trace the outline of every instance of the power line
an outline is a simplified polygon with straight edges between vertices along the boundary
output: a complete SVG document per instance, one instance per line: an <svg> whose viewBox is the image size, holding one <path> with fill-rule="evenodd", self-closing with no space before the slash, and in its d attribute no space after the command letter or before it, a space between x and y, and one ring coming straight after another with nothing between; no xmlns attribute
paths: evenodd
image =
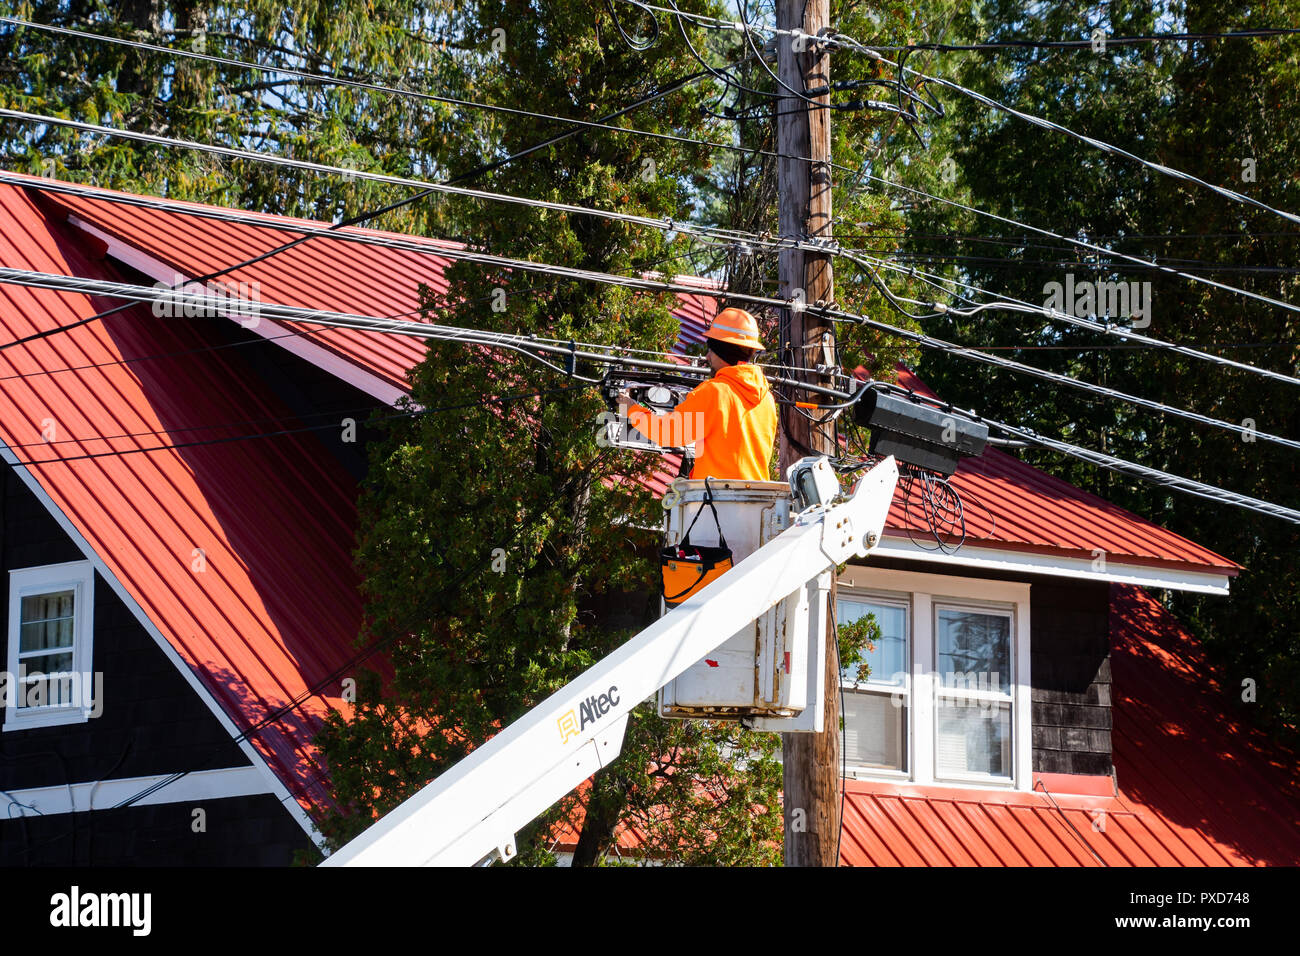
<svg viewBox="0 0 1300 956"><path fill-rule="evenodd" d="M0 375L0 382L131 365L140 362L168 359L246 347L263 343L316 335L320 329L309 328L287 331L273 335L259 335L237 341L201 346L169 352L133 356L107 361L55 368L44 368L27 372L16 372ZM551 282L544 282L520 289L512 290L511 295L540 293L544 286L565 280L561 277L551 277ZM645 268L651 269L693 253L684 253L666 257L645 264ZM385 319L398 319L423 314L423 308L407 312L391 314L381 317ZM628 348L628 352L640 352L650 355L664 355L668 353ZM490 301L494 296L490 294L466 301L470 303ZM7 174L0 172L0 181L5 181ZM577 343L586 346L592 343ZM0 351L6 346L0 345Z"/></svg>
<svg viewBox="0 0 1300 956"><path fill-rule="evenodd" d="M979 242L1017 247L1036 248L1059 251L1060 246L1030 243L1026 236L960 234L956 233L890 232L872 231L867 223L856 223L857 227L867 229L859 233L836 233L836 240L857 239L933 239L957 242ZM1250 240L1261 238L1283 238L1300 239L1300 232L1264 232L1248 231L1229 233L1140 233L1092 234L1091 238L1101 240L1192 240L1227 239Z"/></svg>
<svg viewBox="0 0 1300 956"><path fill-rule="evenodd" d="M129 139L156 145L180 148L311 172L344 175L376 182L425 190L425 194L436 192L464 197L628 223L665 232L677 232L718 244L734 245L741 241L775 251L786 248L825 252L827 245L815 241L782 237L770 240L749 232L697 225L668 218L657 218L597 208L456 186L446 183L355 170L259 152L113 128L56 117L5 109L0 109L0 116L31 123L50 123L97 134ZM337 232L340 226L335 225L314 233ZM224 270L233 271L243 264Z"/></svg>
<svg viewBox="0 0 1300 956"><path fill-rule="evenodd" d="M35 22L15 17L0 16L0 21L42 31L150 51L168 55L263 72L270 72L334 86L340 86L408 97L460 107L487 111L622 133L634 133L650 137L693 143L690 139L652 131L634 130L601 122L546 114L521 108L496 105L360 80L345 76L308 71L284 66L257 63L103 34ZM704 78L702 72L695 78Z"/></svg>
<svg viewBox="0 0 1300 956"><path fill-rule="evenodd" d="M866 172L865 167L857 174L892 188L902 190L931 200L1065 242L1071 245L1153 268L1171 275L1258 301L1290 311L1300 313L1300 305L1295 304L1229 285L1207 277L1185 272L1170 266L1095 244L1083 239L1073 238L950 199L933 194Z"/></svg>
<svg viewBox="0 0 1300 956"><path fill-rule="evenodd" d="M935 275L873 258L874 264L905 275L918 275L959 286L965 290L993 297L996 301L977 304L970 311L943 306L940 311L964 317L970 317L980 311L991 309L1027 312L1085 329L1141 343L1148 347L1168 350L1190 358L1247 372L1287 384L1300 385L1300 378L1197 350L1193 348L1144 335L1110 323L1078 317L1054 308L1038 306L1007 295L1000 296L959 280ZM843 256L870 270L870 265L850 253L842 252Z"/></svg>
<svg viewBox="0 0 1300 956"><path fill-rule="evenodd" d="M731 77L709 65L705 59L695 47L686 31L681 11L673 4L676 24L690 54L698 63L716 79L721 80L728 88L732 88L740 92L761 97L770 97L778 95L766 91L754 89L743 85ZM648 7L637 0L623 0L623 2L631 2L640 7ZM655 20L656 28L656 39L658 34L657 20ZM799 97L806 101L807 97ZM761 63L761 52L759 58Z"/></svg>
<svg viewBox="0 0 1300 956"><path fill-rule="evenodd" d="M1122 263L1105 263L1080 259L1029 259L921 252L902 249L873 249L851 248L846 251L862 254L887 255L897 260L957 264L972 263L988 267L1042 271L1050 267L1075 267L1091 271L1148 271L1153 267ZM1207 272L1290 276L1300 274L1300 267L1254 266L1235 264L1219 264L1205 260L1165 257L1164 263L1175 263L1184 268Z"/></svg>
<svg viewBox="0 0 1300 956"><path fill-rule="evenodd" d="M272 230L377 246L451 259L480 258L465 247L440 240L399 236L372 232L346 231L309 222L215 207L193 205L154 197L134 195L0 171L0 183L52 193L70 195L113 204L120 204ZM741 242L751 247L775 250L784 247L780 241L770 240L754 234L729 232L719 235L712 245L732 247ZM672 220L655 221L655 228L678 227ZM657 261L662 263L682 256L672 256ZM598 211L577 207L593 214ZM202 283L201 277L188 282Z"/></svg>
<svg viewBox="0 0 1300 956"><path fill-rule="evenodd" d="M968 345L967 348L979 351L1063 351L1075 353L1083 353L1097 351L1137 351L1160 350L1155 347L1137 344L1115 343L1089 345L1073 344ZM1250 343L1197 343L1195 347L1202 348L1242 349L1249 348L1278 348L1295 349L1299 346L1293 343L1259 342ZM909 348L904 345L875 345L872 351L899 351Z"/></svg>
<svg viewBox="0 0 1300 956"><path fill-rule="evenodd" d="M1240 426L1178 408L1084 382L1074 378L980 352L874 320L828 308L823 304L815 307L832 319L856 322L911 340L926 347L936 348L977 361L1011 369L1061 384L1234 432L1241 432ZM581 281L592 281L654 291L711 295L785 308L790 304L786 300L727 293L652 280L613 276L608 274L455 250L443 250L444 254L506 269L522 269L569 277ZM295 310L275 305L281 318L300 321L334 322L353 327L433 337L429 327L418 323L407 323L408 328L398 328L402 323L387 323L369 318L321 311ZM100 290L100 294L118 294L104 289L129 290L126 295L141 301L157 301L161 291L112 283L91 282L58 276L39 276L45 287L68 288L70 282L75 291ZM1300 448L1300 442L1257 431L1259 439ZM494 341L501 346L530 354L516 344L498 336ZM455 330L450 337L465 340L478 333ZM30 280L35 274L5 269L23 281ZM880 283L883 294L892 299L892 293Z"/></svg>
<svg viewBox="0 0 1300 956"><path fill-rule="evenodd" d="M465 173L447 180L443 185L450 185L480 176L582 132L580 127L547 139L497 160L481 164ZM312 237L303 235L269 251L191 280L201 283L262 261L308 241ZM332 231L371 220L383 214L419 200L430 194L430 190L425 189L414 195L339 221L325 231ZM641 98L628 106L599 118L600 122L612 120L685 86L700 76L687 76ZM121 310L120 308L87 317L60 328L44 330L31 336L0 345L1 350L60 333L105 317Z"/></svg>
<svg viewBox="0 0 1300 956"><path fill-rule="evenodd" d="M665 361L633 357L632 353L645 351L620 346L462 328L423 322L396 321L384 318L256 302L257 317L374 332L383 332L437 341L463 343L513 351L571 377L583 378L574 371L577 362L609 364L674 375L707 377L708 371L699 364ZM195 292L46 273L0 268L0 282L76 293L128 299L134 302L153 302L218 315L231 313L230 299L207 291ZM722 293L708 288L548 266L546 270L568 280L593 281L649 291L668 291L716 297ZM831 388L779 378L773 380L811 393L839 395ZM539 265L521 260L504 260L517 262L522 271ZM565 362L564 369L544 359L546 355Z"/></svg>
<svg viewBox="0 0 1300 956"><path fill-rule="evenodd" d="M84 453L39 460L15 461L14 466L27 468L70 463L75 461L143 454L227 444L234 442L282 437L339 428L337 421L324 424L310 425L182 442L175 442L153 446ZM499 402L509 402L587 387L586 385L571 385L562 387L488 398L481 396L461 403L393 413L370 419L369 422L384 422L414 417L427 413L461 410ZM99 441L122 440L160 434L165 432L144 432L141 433L73 439L47 443L43 442L7 445L11 449L28 449L68 443L84 444ZM242 423L226 425L198 426L194 428L176 428L168 431L190 431L198 429L216 429L235 426Z"/></svg>
<svg viewBox="0 0 1300 956"><path fill-rule="evenodd" d="M973 412L957 408L948 403L890 383L872 382L871 387L882 388L934 406L966 416L1031 443L1057 451L1101 467L1138 478L1154 484L1282 519L1300 525L1300 512L1271 502L1246 496L1217 487L1152 468L1039 434L1031 429L1008 425Z"/></svg>
<svg viewBox="0 0 1300 956"><path fill-rule="evenodd" d="M501 347L531 355L530 350L570 360L607 361L617 348L601 345L602 352L579 350L563 343L415 322L395 322L358 315L259 303L258 312L271 318L328 325ZM1242 432L1242 426L997 356L975 351L937 338L823 305L808 306L833 320L853 322L982 363L1005 368L1109 398L1236 433ZM22 270L0 269L0 281L83 293L123 297L139 301L183 303L211 310L230 309L224 297L196 295L101 280L91 280ZM507 268L538 269L583 280L660 292L689 292L786 308L790 304L786 300L686 287L676 284L538 264L487 256ZM1300 442L1257 430L1257 439L1300 449ZM625 359L625 363L680 373L682 367L664 363ZM868 270L874 282L899 310L913 318L874 273ZM819 392L818 386L796 383L805 390Z"/></svg>
<svg viewBox="0 0 1300 956"><path fill-rule="evenodd" d="M304 232L314 229L316 234L331 233L330 237L455 258L463 255L459 250L436 248L431 242L390 237L368 236L272 220L251 214L205 208L195 208L148 197L136 197L113 193L104 193L87 187L42 180L35 181L0 172L0 181L96 199L176 212L250 225ZM1299 385L1300 379L1252 365L1128 331L1121 328L1074 317L1062 312L1034 306L1021 300L1009 299L1015 304L1054 319L1088 329L1143 343L1153 347L1171 350L1189 357ZM953 280L943 279L986 295L992 295L985 290ZM503 260L502 269L518 266L518 260ZM838 254L854 260L854 254L841 249ZM900 267L889 265L885 267L903 271ZM911 275L919 270L909 270Z"/></svg>
<svg viewBox="0 0 1300 956"><path fill-rule="evenodd" d="M259 310L273 318L400 334L442 341L456 341L510 349L535 358L533 351L565 359L567 371L578 361L605 363L613 362L630 367L683 373L686 369L676 364L629 358L610 345L578 350L575 344L415 322L395 322L359 315L263 304ZM1243 426L976 350L823 304L806 306L834 321L847 321L910 340L918 345L1060 384L1115 401L1141 407L1238 434L1243 433ZM228 307L225 301L217 297L179 293L127 284L0 268L0 281L145 301L167 300L208 307ZM683 291L681 285L560 267L547 267L589 281L654 291ZM695 288L694 293L787 308L788 300ZM1256 439L1300 449L1300 442L1262 431L1251 431ZM790 380L785 382L814 393L853 397L827 388ZM872 271L867 271L888 300L906 315L910 315ZM538 268L538 264L514 259L517 268Z"/></svg>
<svg viewBox="0 0 1300 956"><path fill-rule="evenodd" d="M872 49L884 51L899 51L922 50L941 52L987 51L1010 49L1049 49L1094 48L1097 41L1090 39L1074 40L1019 40L987 41L969 44L918 43L899 46L882 46L872 45ZM1124 36L1103 35L1100 40L1105 46L1173 42L1193 42L1281 37L1300 34L1300 29L1290 28L1262 28L1216 33L1171 33Z"/></svg>
<svg viewBox="0 0 1300 956"><path fill-rule="evenodd" d="M746 0L736 0L742 20L737 24L751 53L746 59L754 59L783 92L756 89L743 84L723 70L713 68L695 46L686 30L682 13L672 0L668 0L673 10L674 21L691 56L725 86L723 94L730 90L768 100L796 99L804 104L800 109L770 112L765 119L813 109L850 110L868 109L887 112L903 117L910 124L916 120L915 105L910 112L902 107L903 97L929 107L928 103L900 82L878 79L867 80L856 83L835 83L816 90L802 91L791 87L766 65L764 52L755 45L749 23ZM821 102L818 97L828 95L832 89L855 88L862 85L881 85L899 93L899 105L873 100L855 100L845 103ZM650 17L655 31L651 39L642 44L634 43L623 30L612 0L605 1L622 39L634 50L647 50L658 41L660 30L657 18ZM750 111L728 108L722 115L710 110L710 114L716 117L739 122L755 118ZM650 6L637 0L622 0L643 10L652 10Z"/></svg>
<svg viewBox="0 0 1300 956"><path fill-rule="evenodd" d="M1300 216L1274 207L1235 191L1208 182L1183 171L1146 159L1115 145L1073 130L1060 124L1014 108L953 81L927 74L904 65L900 67L900 72L916 76L923 82L930 82L959 93L981 104L1039 127L1069 136L1097 149L1135 162L1154 171L1178 180L1195 184L1226 198L1276 215L1300 225ZM876 61L893 65L893 61L851 38L838 34L835 38L848 47L864 54Z"/></svg>
<svg viewBox="0 0 1300 956"><path fill-rule="evenodd" d="M814 42L823 42L833 46L849 40L856 45L859 41L838 33L815 37L798 30L787 30L765 25L749 24L678 10L675 6L671 9L640 0L620 0L643 9L686 17L709 29L741 32L751 29L776 36L788 36ZM1174 33L1111 37L1106 36L1106 43L1185 42L1191 40L1252 39L1299 34L1300 29L1286 28L1261 28L1217 33ZM1091 47L1093 40L1073 41L989 41L978 44L960 45L925 43L889 46L872 44L869 49L897 51L925 50L942 52L1010 47Z"/></svg>
<svg viewBox="0 0 1300 956"><path fill-rule="evenodd" d="M749 154L757 153L771 157L808 161L807 158L771 151L750 149L732 144L703 140L681 135L637 128L612 125L607 121L622 114L616 113L598 120L587 120L480 102L358 80L333 74L326 74L199 53L181 48L169 47L14 18L0 16L0 21L6 21L39 30L73 35L78 38L128 46L179 57L217 62L221 64L265 72L279 73L328 85L345 86L438 102L465 108L489 111L566 124L584 129L598 129L613 133L640 136L688 145L727 150ZM706 69L675 82L672 89L664 89L651 96L657 98L711 75ZM549 139L545 145L550 145L555 141Z"/></svg>
<svg viewBox="0 0 1300 956"><path fill-rule="evenodd" d="M752 27L745 23L727 20L688 11L681 10L675 5L671 8L660 6L641 0L619 0L619 2L628 3L644 10L663 13L690 20L712 29L727 30L743 33ZM765 25L754 25L752 28L772 35L805 36L799 31L785 30Z"/></svg>
<svg viewBox="0 0 1300 956"><path fill-rule="evenodd" d="M823 313L834 320L850 321L910 340L922 346L1024 374L1124 403L1148 409L1238 434L1243 434L1243 426L1099 385L995 355L976 351L935 337L890 325L864 316L856 316L823 309ZM895 309L907 317L917 320L936 317L939 313L921 317L908 312L873 270L867 265L865 270L876 286ZM1263 440L1300 450L1300 442L1273 434L1253 433ZM861 265L861 261L848 257Z"/></svg>

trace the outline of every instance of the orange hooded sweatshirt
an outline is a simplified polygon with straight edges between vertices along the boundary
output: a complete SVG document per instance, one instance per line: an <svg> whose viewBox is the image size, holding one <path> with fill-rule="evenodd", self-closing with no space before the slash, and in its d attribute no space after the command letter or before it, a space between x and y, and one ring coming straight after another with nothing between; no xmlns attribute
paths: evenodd
<svg viewBox="0 0 1300 956"><path fill-rule="evenodd" d="M756 365L744 363L720 369L716 375L693 390L670 413L655 415L643 406L631 404L628 411L629 424L651 440L663 446L680 446L695 442L695 462L689 478L770 480L769 464L775 440L777 417L775 402L762 370Z"/></svg>

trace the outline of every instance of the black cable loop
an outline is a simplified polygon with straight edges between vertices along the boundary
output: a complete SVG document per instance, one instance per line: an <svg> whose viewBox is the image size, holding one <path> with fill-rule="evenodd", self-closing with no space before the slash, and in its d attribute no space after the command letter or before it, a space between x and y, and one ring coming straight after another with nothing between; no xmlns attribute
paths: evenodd
<svg viewBox="0 0 1300 956"><path fill-rule="evenodd" d="M657 13L638 0L619 0L638 8L649 17L654 31L649 39L637 42L625 31L614 5L614 0L606 0L606 5L617 32L627 46L637 52L643 52L652 48L660 40L661 32Z"/></svg>

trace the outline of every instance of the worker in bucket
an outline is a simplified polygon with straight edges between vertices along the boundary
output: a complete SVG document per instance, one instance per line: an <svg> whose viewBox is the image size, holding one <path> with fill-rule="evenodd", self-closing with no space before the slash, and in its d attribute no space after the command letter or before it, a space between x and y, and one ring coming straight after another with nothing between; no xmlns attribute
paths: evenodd
<svg viewBox="0 0 1300 956"><path fill-rule="evenodd" d="M777 413L772 391L761 369L752 362L762 347L755 318L742 309L730 308L720 311L705 335L708 348L707 360L715 376L692 390L672 411L659 416L633 401L627 389L618 396L629 425L663 447L694 445L695 460L689 478L770 480L769 466L776 434Z"/></svg>

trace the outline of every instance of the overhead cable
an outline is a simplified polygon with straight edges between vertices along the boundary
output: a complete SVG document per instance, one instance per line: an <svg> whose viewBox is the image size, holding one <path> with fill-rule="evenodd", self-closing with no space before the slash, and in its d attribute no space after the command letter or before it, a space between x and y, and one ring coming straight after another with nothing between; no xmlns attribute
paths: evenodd
<svg viewBox="0 0 1300 956"><path fill-rule="evenodd" d="M747 28L773 35L781 35L834 44L845 39L844 35L838 33L819 37L812 37L800 30L791 30L756 24L747 24L702 14L671 9L641 0L619 0L646 10L683 16L711 29L743 32ZM1215 33L1171 33L1106 37L1106 44L1119 44L1237 39L1259 39L1288 36L1300 33L1300 28L1259 28ZM929 43L898 45L870 45L870 49L895 51L926 50L942 52L1010 47L1091 47L1094 41L1090 38L1075 41L1024 40L1020 41L987 41L983 43L960 45Z"/></svg>
<svg viewBox="0 0 1300 956"><path fill-rule="evenodd" d="M866 172L864 167L858 174L889 187L905 191L931 200L1065 242L1071 245L1150 267L1162 272L1300 314L1300 305L1239 288L1207 277L1186 272L1170 266L1095 244L1083 239L1073 238L950 199L936 195Z"/></svg>
<svg viewBox="0 0 1300 956"><path fill-rule="evenodd" d="M1106 47L1114 46L1171 42L1203 42L1240 39L1262 39L1300 34L1300 28L1260 28L1215 33L1199 32L1184 32L1121 36L1113 36L1103 33L1096 39L1088 38L1073 40L1015 40L987 41L968 44L952 44L925 42L896 46L871 45L872 49L884 51L919 50L943 52L990 51L1009 49L1096 49L1100 42Z"/></svg>
<svg viewBox="0 0 1300 956"><path fill-rule="evenodd" d="M1205 352L1186 346L1144 335L1113 323L1075 316L1058 309L1035 305L1005 294L996 294L956 279L936 275L871 257L866 257L875 265L903 275L918 275L959 286L963 289L991 297L994 301L977 304L972 309L960 309L947 306L941 307L944 313L968 318L981 311L990 310L1015 311L1041 315L1055 321L1173 352L1191 358L1243 371L1273 380L1300 386L1300 378ZM843 256L866 266L866 262L846 251Z"/></svg>
<svg viewBox="0 0 1300 956"><path fill-rule="evenodd" d="M257 307L260 316L287 321L304 322L505 348L528 355L532 352L576 360L607 362L618 347L600 346L584 349L552 339L547 340L416 322L400 322L353 314L261 303ZM1229 422L969 348L822 304L806 308L829 319L864 325L959 357L1037 377L1116 401L1159 412L1243 435L1245 426ZM0 282L152 302L159 301L182 302L213 310L231 309L229 299L208 293L182 293L167 289L12 269L0 269ZM687 292L784 308L791 306L786 300L693 287L649 279L613 276L609 274L550 266L577 279L654 291ZM686 368L674 363L620 357L620 363L631 367L681 373ZM1262 431L1249 432L1255 439L1300 449L1300 442ZM813 393L849 395L826 388L792 380L784 382ZM869 268L868 272L887 298L895 297ZM497 260L515 263L515 268L535 268L539 265L522 260Z"/></svg>
<svg viewBox="0 0 1300 956"><path fill-rule="evenodd" d="M790 248L823 253L828 251L827 244L790 237L766 240L756 234L716 227L700 226L667 218L652 217L451 185L447 183L356 170L249 150L119 129L57 117L0 108L0 117L34 123L59 125L97 134L134 140L151 144L185 149L312 172L346 176L387 184L464 197L628 223L665 232L676 232L719 243L732 245L742 241L775 250ZM334 226L322 231L334 231Z"/></svg>
<svg viewBox="0 0 1300 956"><path fill-rule="evenodd" d="M484 175L540 150L582 133L583 128L574 128L541 141L498 159L483 163L466 172L447 179L444 184L451 185ZM395 209L418 201L430 194L430 190L424 189L412 195L343 219L329 227L330 231L369 221ZM303 235L293 239L275 248L200 276L194 281L206 281L270 258L308 241L312 237ZM642 97L627 106L601 117L598 121L603 122L618 118L680 88L698 78L698 76L683 78ZM118 309L86 317L63 327L43 330L31 336L0 345L0 350L17 346L33 340L59 334L115 313Z"/></svg>
<svg viewBox="0 0 1300 956"><path fill-rule="evenodd" d="M8 22L39 30L141 49L164 54L264 72L282 74L329 86L343 86L442 103L468 109L475 109L565 124L583 129L596 129L618 134L650 138L687 145L810 162L810 158L772 151L748 148L734 144L700 139L676 134L614 125L608 122L627 110L596 120L590 120L544 113L517 107L503 106L364 81L336 74L320 73L211 55L181 48L170 47L11 17L0 16L0 22ZM701 70L654 92L650 97L657 98L711 75L708 70ZM551 145L554 141L548 139L544 145ZM847 171L849 167L836 167ZM645 105L639 101L634 106Z"/></svg>
<svg viewBox="0 0 1300 956"><path fill-rule="evenodd" d="M939 399L924 395L891 383L871 383L874 387L906 395L913 400L932 405L985 423L991 427L1020 438L1026 442L1048 448L1081 460L1164 487L1254 511L1300 525L1300 511L1155 469L1043 435L1031 429L1014 426L954 406Z"/></svg>
<svg viewBox="0 0 1300 956"><path fill-rule="evenodd" d="M416 240L346 231L333 231L319 226L234 211L192 206L157 199L109 192L73 184L42 180L0 172L0 183L30 186L56 193L61 193L255 226L328 236L332 238L455 258L465 258L459 251L440 247L430 240ZM1119 327L1072 316L1058 310L1041 307L1004 295L1012 310L1035 312L1056 320L1212 363L1233 368L1291 384L1300 384L1299 378L1151 337ZM873 259L878 266L906 274L913 274L958 284L970 290L990 295L987 291L961 282ZM862 266L867 264L846 249L836 252ZM480 256L473 261L485 261ZM991 303L981 308L992 308Z"/></svg>
<svg viewBox="0 0 1300 956"><path fill-rule="evenodd" d="M244 339L200 346L168 352L136 355L105 361L53 368L44 368L22 372L0 373L0 383L66 373L72 373L119 366L128 366L142 362L175 358L241 348L263 343L303 337L317 334L320 330L313 328L287 330L273 335L257 335ZM401 319L409 316L417 317L425 313L423 307L405 312L380 316L386 319ZM622 347L628 353L661 356L669 354L661 351ZM511 291L513 295L535 293L540 291L539 285ZM457 303L489 302L494 296L490 294L476 298ZM655 266L680 256L673 256L650 263L646 266L652 270ZM586 347L593 343L578 342L577 344Z"/></svg>
<svg viewBox="0 0 1300 956"><path fill-rule="evenodd" d="M621 346L576 342L530 335L493 332L415 321L402 321L363 315L258 302L237 302L218 291L192 283L180 289L154 287L55 274L0 268L0 282L81 294L120 298L139 303L160 303L198 313L224 315L238 322L254 318L387 333L434 341L453 342L515 351L535 361L544 356L571 362L615 363L630 368L704 378L710 373L704 366L676 357L676 361L639 358ZM584 273L571 279L600 275L609 284L622 284L650 291L673 291L716 296L714 290L597 273ZM841 392L826 387L777 377L772 380L812 393L843 397ZM547 361L548 366L567 375L571 373Z"/></svg>
<svg viewBox="0 0 1300 956"><path fill-rule="evenodd" d="M274 317L297 321L333 322L336 317L343 326L418 335L426 338L512 348L520 351L533 348L553 354L569 352L586 361L615 363L629 367L681 372L687 368L673 363L658 363L595 352L585 354L556 340L540 341L529 337L480 332L418 323L398 323L364 317L283 306L264 306ZM1005 432L1097 464L1166 486L1299 523L1300 512L1268 502L1231 492L1036 434L1032 431L981 418ZM0 271L0 281L106 295L118 295L138 301L156 300L164 296L190 304L228 307L228 301L204 294L180 293L170 290L5 269ZM863 318L864 324L890 329L960 354L971 354L969 350ZM861 394L789 381L788 383L844 401ZM979 359L1023 369L1031 368L980 354ZM837 309L822 309L833 318L858 319ZM758 299L766 304L785 304L780 300L764 300L760 297L735 295L744 302ZM1102 392L1111 391L1088 386Z"/></svg>
<svg viewBox="0 0 1300 956"><path fill-rule="evenodd" d="M989 268L1042 271L1048 268L1077 268L1093 271L1122 271L1136 273L1148 271L1151 267L1125 263L1104 263L1079 257L1072 259L1028 259L1024 258L924 252L909 249L852 247L849 251L861 254L887 255L897 261L963 265L969 263ZM1256 266L1228 263L1216 263L1205 260L1180 257L1164 257L1164 263L1175 263L1182 267L1208 273L1228 273L1289 276L1300 274L1300 267ZM1058 253L1069 251L1057 249Z"/></svg>
<svg viewBox="0 0 1300 956"><path fill-rule="evenodd" d="M996 366L1117 401L1239 434L1246 434L1244 426L1093 383L962 346L931 336L894 326L865 317L839 314L839 310L815 309L830 319L858 323L910 340L920 345L985 364ZM870 265L850 255L846 257L860 266L893 307L907 317L917 320L938 316L938 312L923 316L908 312ZM1277 435L1251 432L1258 439L1300 450L1300 441Z"/></svg>
<svg viewBox="0 0 1300 956"><path fill-rule="evenodd" d="M1113 144L1075 131L1058 123L1017 109L955 82L904 66L901 71L915 76L924 81L955 91L984 105L1039 127L1069 136L1097 149L1135 162L1154 171L1178 180L1192 183L1233 201L1266 211L1300 225L1300 215L1282 210L1225 187L1215 185L1183 171L1146 159ZM836 34L837 41L879 62L893 64L891 60L858 41Z"/></svg>
<svg viewBox="0 0 1300 956"><path fill-rule="evenodd" d="M338 420L324 424L308 425L163 444L74 454L41 459L18 460L9 463L17 467L28 468L68 463L75 461L119 457L131 454L143 454L227 444L244 441L291 436L326 430L338 430ZM379 416L366 420L375 423L418 417L422 415L478 407L495 402L504 404L529 398L545 396L586 386L569 385L487 398L480 395L466 401L447 405L424 407ZM69 439L56 443L37 442L5 446L10 449L50 448L54 444L83 444L140 438L168 432L148 432L128 434ZM225 425L201 426L194 428L176 428L168 431L186 431L235 427L240 423Z"/></svg>

